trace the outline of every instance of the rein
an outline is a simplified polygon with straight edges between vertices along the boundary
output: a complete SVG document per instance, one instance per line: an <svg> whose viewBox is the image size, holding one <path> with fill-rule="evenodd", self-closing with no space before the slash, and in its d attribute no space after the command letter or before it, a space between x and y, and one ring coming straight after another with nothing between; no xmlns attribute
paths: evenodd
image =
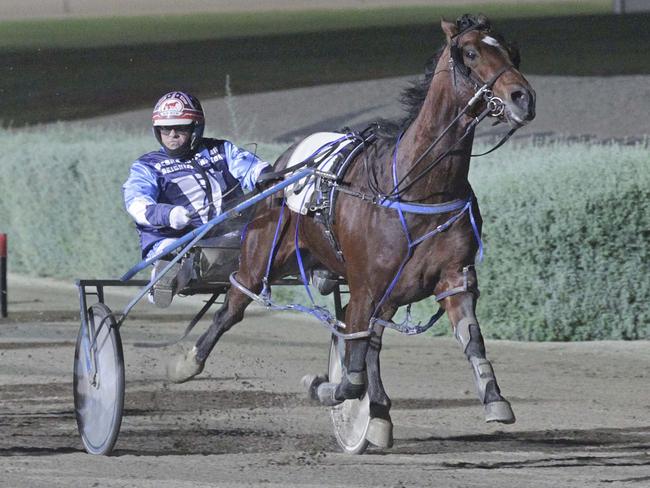
<svg viewBox="0 0 650 488"><path fill-rule="evenodd" d="M383 195L384 199L392 197L400 197L418 182L446 157L463 141L468 137L480 122L489 116L498 116L503 113L504 107L502 100L493 96L491 88L501 75L512 68L511 64L501 68L493 77L478 88L474 95L454 119L445 128L442 132L413 163L410 169L405 173L388 194ZM415 176L411 182L402 187L405 181L429 153L440 143L443 138L458 122L481 98L486 100L487 106L468 126L462 136L423 170ZM513 128L494 148L487 152L476 156L481 156L489 153L501 146L518 128ZM453 65L454 73L457 65L451 56L450 61ZM472 77L467 76L466 80L476 83Z"/></svg>

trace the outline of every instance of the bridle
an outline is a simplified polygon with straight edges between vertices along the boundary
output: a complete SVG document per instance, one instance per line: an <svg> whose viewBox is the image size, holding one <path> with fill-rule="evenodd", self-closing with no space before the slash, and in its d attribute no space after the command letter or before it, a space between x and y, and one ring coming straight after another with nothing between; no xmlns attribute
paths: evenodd
<svg viewBox="0 0 650 488"><path fill-rule="evenodd" d="M460 75L464 81L470 84L474 90L474 94L460 112L414 162L389 193L383 193L380 189L376 174L373 173L374 183L368 174L368 182L371 189L383 200L394 198L399 199L457 147L463 141L470 135L478 124L488 116L501 119L505 111L505 105L503 100L493 95L492 88L498 79L505 73L515 67L510 62L503 65L489 80L483 81L474 73L470 67L464 64L462 57L462 50L458 44L458 40L465 34L473 30L487 31L487 26L481 23L472 23L460 31L451 38L449 63L455 89L458 87L456 75ZM407 178L412 175L416 168L424 159L440 142L444 137L476 104L479 100L483 100L486 108L470 122L462 136L444 152L420 172L409 183L404 184ZM471 156L476 157L488 154L502 146L519 127L514 127L489 151ZM402 133L397 140L395 150L397 152Z"/></svg>

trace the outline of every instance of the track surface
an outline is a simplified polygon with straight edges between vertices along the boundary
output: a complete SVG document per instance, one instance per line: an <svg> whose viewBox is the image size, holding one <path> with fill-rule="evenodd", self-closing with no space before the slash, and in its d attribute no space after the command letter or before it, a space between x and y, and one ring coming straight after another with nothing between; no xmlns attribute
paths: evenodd
<svg viewBox="0 0 650 488"><path fill-rule="evenodd" d="M203 103L207 118L207 130L218 137L229 135L241 144L253 141L291 143L314 132L338 130L345 126L361 130L381 118L400 120L404 115L403 108L399 102L400 93L421 75L333 84L236 96L230 101L224 98L206 99ZM528 140L532 137L550 141L556 138L575 138L585 140L609 140L613 139L634 141L650 135L650 75L645 75L605 77L528 76L537 96L535 121L515 133L514 139ZM139 132L150 130L151 109L129 111L85 120L85 124L102 127L118 127ZM491 126L489 122L483 122L476 131L480 141L505 134L507 130L503 125ZM238 134L233 125L232 110L236 113L240 128Z"/></svg>
<svg viewBox="0 0 650 488"><path fill-rule="evenodd" d="M292 314L273 314L251 307L244 322L225 335L200 378L182 385L168 384L162 370L169 350L134 348L134 342L168 340L181 332L190 313L197 308L197 298L181 299L163 314L147 307L138 308L122 330L127 366L126 413L113 457L95 457L85 454L77 434L72 404L71 369L77 327L75 289L68 284L10 276L10 318L0 323L0 487L115 487L250 486L523 487L641 487L650 485L650 398L647 387L650 374L649 342L535 343L488 341L487 346L504 391L513 404L519 422L509 427L483 423L480 406L473 393L470 369L453 339L387 335L382 356L385 384L392 399L396 441L392 450L372 450L360 457L341 455L332 434L327 409L307 402L298 382L304 373L325 371L329 335L310 318ZM119 309L130 295L110 295L107 301Z"/></svg>

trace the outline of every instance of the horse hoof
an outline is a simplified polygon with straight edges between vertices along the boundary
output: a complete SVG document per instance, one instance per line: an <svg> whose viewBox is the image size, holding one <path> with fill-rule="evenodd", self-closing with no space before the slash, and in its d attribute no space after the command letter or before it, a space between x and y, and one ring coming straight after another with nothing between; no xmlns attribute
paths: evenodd
<svg viewBox="0 0 650 488"><path fill-rule="evenodd" d="M389 448L393 446L393 424L388 420L377 418L372 418L369 422L368 429L365 438L374 445L380 448Z"/></svg>
<svg viewBox="0 0 650 488"><path fill-rule="evenodd" d="M515 423L516 419L510 404L506 399L501 401L495 401L484 405L486 422L497 422L507 424Z"/></svg>
<svg viewBox="0 0 650 488"><path fill-rule="evenodd" d="M167 365L167 376L170 381L176 383L182 383L201 373L204 367L204 362L198 361L196 346L186 353L175 357Z"/></svg>
<svg viewBox="0 0 650 488"><path fill-rule="evenodd" d="M341 404L345 400L338 400L336 397L336 393L338 384L334 383L327 382L323 382L318 386L316 390L316 394L317 398L321 405L331 407L336 406Z"/></svg>
<svg viewBox="0 0 650 488"><path fill-rule="evenodd" d="M301 385L307 390L308 398L314 401L320 402L318 394L318 387L322 384L328 381L327 375L305 375L301 380Z"/></svg>
<svg viewBox="0 0 650 488"><path fill-rule="evenodd" d="M319 291L321 295L328 295L332 293L336 287L338 283L338 276L328 270L324 269L320 269L316 268L318 269L313 269L311 275L312 283Z"/></svg>

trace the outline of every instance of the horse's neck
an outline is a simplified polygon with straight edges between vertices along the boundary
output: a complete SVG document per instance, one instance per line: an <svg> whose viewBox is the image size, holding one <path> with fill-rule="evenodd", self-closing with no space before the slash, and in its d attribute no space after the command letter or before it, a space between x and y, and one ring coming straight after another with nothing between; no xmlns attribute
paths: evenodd
<svg viewBox="0 0 650 488"><path fill-rule="evenodd" d="M430 88L419 114L403 135L398 150L397 171L399 179L409 171L421 155L425 153L434 140L450 125L462 108L457 104L449 72L439 73L432 83L436 82L436 86ZM423 199L427 201L437 202L455 198L464 198L469 190L468 175L473 133L471 133L432 169L406 192L403 199L410 200ZM471 120L464 115L447 133L414 169L406 181L410 181L462 138Z"/></svg>

